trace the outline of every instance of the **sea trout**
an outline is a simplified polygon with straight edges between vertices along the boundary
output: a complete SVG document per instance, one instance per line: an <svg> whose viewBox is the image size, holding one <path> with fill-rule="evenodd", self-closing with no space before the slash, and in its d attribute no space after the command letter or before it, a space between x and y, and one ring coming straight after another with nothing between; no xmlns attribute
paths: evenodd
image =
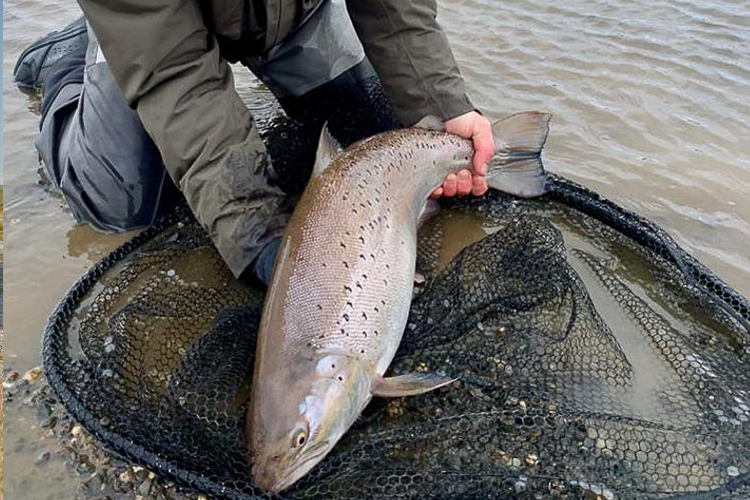
<svg viewBox="0 0 750 500"><path fill-rule="evenodd" d="M397 397L422 393L450 383L454 378L421 373L384 377L402 338L408 316L414 284L418 219L431 193L449 173L470 167L473 154L472 141L441 131L440 120L430 116L415 127L378 134L341 150L325 128L321 135L313 174L285 232L266 299L259 334L251 399L246 420L246 439L253 455L252 475L257 486L275 492L288 488L324 458L360 414L373 396ZM488 166L487 179L489 187L526 198L544 194L546 176L539 156L547 135L550 114L523 112L493 124L496 151Z"/></svg>

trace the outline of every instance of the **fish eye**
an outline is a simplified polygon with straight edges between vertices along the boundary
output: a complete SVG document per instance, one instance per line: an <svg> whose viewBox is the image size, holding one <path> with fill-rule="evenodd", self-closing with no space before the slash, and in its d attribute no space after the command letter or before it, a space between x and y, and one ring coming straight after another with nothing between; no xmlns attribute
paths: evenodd
<svg viewBox="0 0 750 500"><path fill-rule="evenodd" d="M304 446L307 441L307 434L305 430L301 429L293 434L292 442L293 446L298 448Z"/></svg>

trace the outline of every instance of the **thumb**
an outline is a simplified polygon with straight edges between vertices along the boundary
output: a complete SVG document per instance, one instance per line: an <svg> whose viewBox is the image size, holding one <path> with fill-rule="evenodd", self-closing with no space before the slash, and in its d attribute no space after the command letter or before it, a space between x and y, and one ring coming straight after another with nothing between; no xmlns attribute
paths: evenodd
<svg viewBox="0 0 750 500"><path fill-rule="evenodd" d="M486 175L487 171L487 165L491 159L494 153L495 145L490 124L485 118L476 126L472 135L472 139L474 148L473 167L475 172L480 175Z"/></svg>

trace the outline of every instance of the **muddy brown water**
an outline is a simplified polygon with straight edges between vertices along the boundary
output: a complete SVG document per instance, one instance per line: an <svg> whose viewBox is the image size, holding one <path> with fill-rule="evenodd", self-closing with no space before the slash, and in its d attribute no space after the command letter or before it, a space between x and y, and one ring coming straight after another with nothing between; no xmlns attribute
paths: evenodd
<svg viewBox="0 0 750 500"><path fill-rule="evenodd" d="M750 176L750 9L745 2L684 0L633 2L574 0L563 4L541 1L444 0L440 2L442 22L447 31L476 106L492 119L517 111L536 109L555 114L545 156L548 169L569 177L662 225L681 245L745 295L750 295L750 199L747 195ZM39 364L40 338L46 319L65 291L91 264L129 236L100 235L86 227L76 227L61 198L43 184L33 143L38 131L38 98L21 93L12 83L12 69L18 55L30 42L80 16L75 2L3 1L3 154L5 193L5 265L4 273L5 365L22 371ZM78 479L58 464L43 471L34 465L34 440L42 433L34 427L35 416L20 409L6 416L5 483L7 499L72 498ZM476 239L475 230L462 235L459 227L456 239ZM248 77L239 77L238 85L247 85Z"/></svg>

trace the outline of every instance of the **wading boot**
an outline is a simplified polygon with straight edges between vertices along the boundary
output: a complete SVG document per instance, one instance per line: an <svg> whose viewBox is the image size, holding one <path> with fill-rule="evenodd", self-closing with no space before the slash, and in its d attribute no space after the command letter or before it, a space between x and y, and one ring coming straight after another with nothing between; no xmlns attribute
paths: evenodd
<svg viewBox="0 0 750 500"><path fill-rule="evenodd" d="M82 17L60 30L51 33L32 44L21 54L14 69L14 82L20 86L42 92L46 77L55 63L72 53L85 53L88 43L88 37L85 19Z"/></svg>

